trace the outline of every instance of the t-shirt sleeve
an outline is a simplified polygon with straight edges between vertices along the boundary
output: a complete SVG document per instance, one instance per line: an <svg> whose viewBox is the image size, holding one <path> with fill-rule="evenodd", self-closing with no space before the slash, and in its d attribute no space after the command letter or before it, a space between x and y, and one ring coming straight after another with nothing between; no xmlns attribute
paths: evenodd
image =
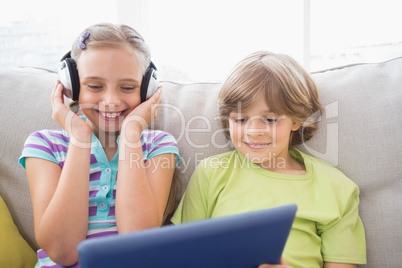
<svg viewBox="0 0 402 268"><path fill-rule="evenodd" d="M322 230L321 236L322 242L322 253L324 261L329 262L336 262L360 264L366 263L366 248L365 233L363 224L358 214L359 193L357 185L349 197L343 209L342 217L331 225L327 227L327 229Z"/></svg>
<svg viewBox="0 0 402 268"><path fill-rule="evenodd" d="M45 131L39 131L33 133L29 136L25 142L21 155L19 159L19 163L25 168L25 160L27 157L31 157L43 159L53 162L59 165L59 163L52 149L53 143L50 141L48 133Z"/></svg>
<svg viewBox="0 0 402 268"><path fill-rule="evenodd" d="M166 132L160 131L144 131L142 134L142 142L143 156L146 161L153 157L164 154L176 154L176 167L181 159L176 139L170 134Z"/></svg>
<svg viewBox="0 0 402 268"><path fill-rule="evenodd" d="M190 180L186 190L182 198L176 211L171 220L174 224L178 224L186 222L195 221L210 218L208 214L208 192L210 176L207 175L204 166L205 160L200 162L200 163L195 170Z"/></svg>

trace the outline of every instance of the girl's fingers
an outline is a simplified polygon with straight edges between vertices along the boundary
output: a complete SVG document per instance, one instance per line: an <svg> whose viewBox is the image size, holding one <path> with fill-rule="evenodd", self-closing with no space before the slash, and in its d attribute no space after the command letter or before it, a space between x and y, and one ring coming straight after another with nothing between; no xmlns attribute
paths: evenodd
<svg viewBox="0 0 402 268"><path fill-rule="evenodd" d="M53 101L63 102L62 94L63 86L59 81L58 81L55 86L53 90L51 96L51 100L53 104L55 102Z"/></svg>
<svg viewBox="0 0 402 268"><path fill-rule="evenodd" d="M162 100L161 96L162 94L162 89L160 85L157 90L151 97L147 102L149 103L150 111L152 119L150 120L153 120L156 116L157 110L158 110Z"/></svg>
<svg viewBox="0 0 402 268"><path fill-rule="evenodd" d="M64 116L71 110L65 105L62 90L63 92L63 86L58 80L57 82L51 96L52 116L54 120L60 124L62 126L60 119L60 118L64 118Z"/></svg>
<svg viewBox="0 0 402 268"><path fill-rule="evenodd" d="M55 84L53 89L51 93L51 101L54 97L54 95L58 85L59 81L57 81L56 84Z"/></svg>
<svg viewBox="0 0 402 268"><path fill-rule="evenodd" d="M159 104L161 101L162 89L163 88L159 87L156 92L152 95L151 99L152 99L151 103L154 104Z"/></svg>
<svg viewBox="0 0 402 268"><path fill-rule="evenodd" d="M158 109L159 109L162 99L161 97L162 93L162 91L161 87L159 87L157 92L156 92L158 95L154 105L153 106L153 110L154 118L156 118Z"/></svg>
<svg viewBox="0 0 402 268"><path fill-rule="evenodd" d="M161 102L161 87L159 87L157 91L145 102L139 105L132 111L130 113L125 119L126 123L128 123L124 125L128 126L130 121L131 122L135 122L134 121L140 124L142 128L143 129L155 119ZM134 124L130 124L130 125L134 126Z"/></svg>
<svg viewBox="0 0 402 268"><path fill-rule="evenodd" d="M61 83L59 83L56 88L55 93L55 99L58 100L63 100L62 96L63 86Z"/></svg>

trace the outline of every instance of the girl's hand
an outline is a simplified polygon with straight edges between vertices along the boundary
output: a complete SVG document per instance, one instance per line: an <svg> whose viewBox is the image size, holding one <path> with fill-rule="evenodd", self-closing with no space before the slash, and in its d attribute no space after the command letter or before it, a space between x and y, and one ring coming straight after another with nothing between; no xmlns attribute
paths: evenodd
<svg viewBox="0 0 402 268"><path fill-rule="evenodd" d="M124 119L121 132L127 135L130 133L135 133L139 134L156 118L157 114L162 98L161 99L162 91L161 85L156 92L146 101L137 106L133 111L131 111L129 115Z"/></svg>
<svg viewBox="0 0 402 268"><path fill-rule="evenodd" d="M58 80L51 94L52 116L53 120L61 126L68 134L70 138L75 140L85 142L92 136L92 132L88 124L77 115L70 110L64 103L63 95L62 93L63 89L63 85Z"/></svg>

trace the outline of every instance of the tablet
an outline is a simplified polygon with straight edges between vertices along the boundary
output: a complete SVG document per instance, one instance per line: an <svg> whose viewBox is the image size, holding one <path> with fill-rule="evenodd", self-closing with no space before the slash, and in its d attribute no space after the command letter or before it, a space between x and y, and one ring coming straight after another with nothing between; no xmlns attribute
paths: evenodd
<svg viewBox="0 0 402 268"><path fill-rule="evenodd" d="M266 209L186 223L178 225L172 225L117 235L89 239L82 242L78 245L79 261L82 268L108 268L112 267L165 268L221 268L225 267L236 268L254 268L263 263L278 264L288 237L295 215L297 208L296 204L288 204L282 206Z"/></svg>

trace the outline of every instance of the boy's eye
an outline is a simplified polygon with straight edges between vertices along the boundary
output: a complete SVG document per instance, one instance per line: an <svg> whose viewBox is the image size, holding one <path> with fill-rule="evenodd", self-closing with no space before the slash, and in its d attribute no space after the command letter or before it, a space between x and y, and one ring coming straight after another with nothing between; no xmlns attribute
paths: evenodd
<svg viewBox="0 0 402 268"><path fill-rule="evenodd" d="M232 120L236 123L245 123L247 120L248 119L242 118L235 118Z"/></svg>
<svg viewBox="0 0 402 268"><path fill-rule="evenodd" d="M270 124L277 124L279 121L279 119L275 118L265 118L265 121Z"/></svg>

